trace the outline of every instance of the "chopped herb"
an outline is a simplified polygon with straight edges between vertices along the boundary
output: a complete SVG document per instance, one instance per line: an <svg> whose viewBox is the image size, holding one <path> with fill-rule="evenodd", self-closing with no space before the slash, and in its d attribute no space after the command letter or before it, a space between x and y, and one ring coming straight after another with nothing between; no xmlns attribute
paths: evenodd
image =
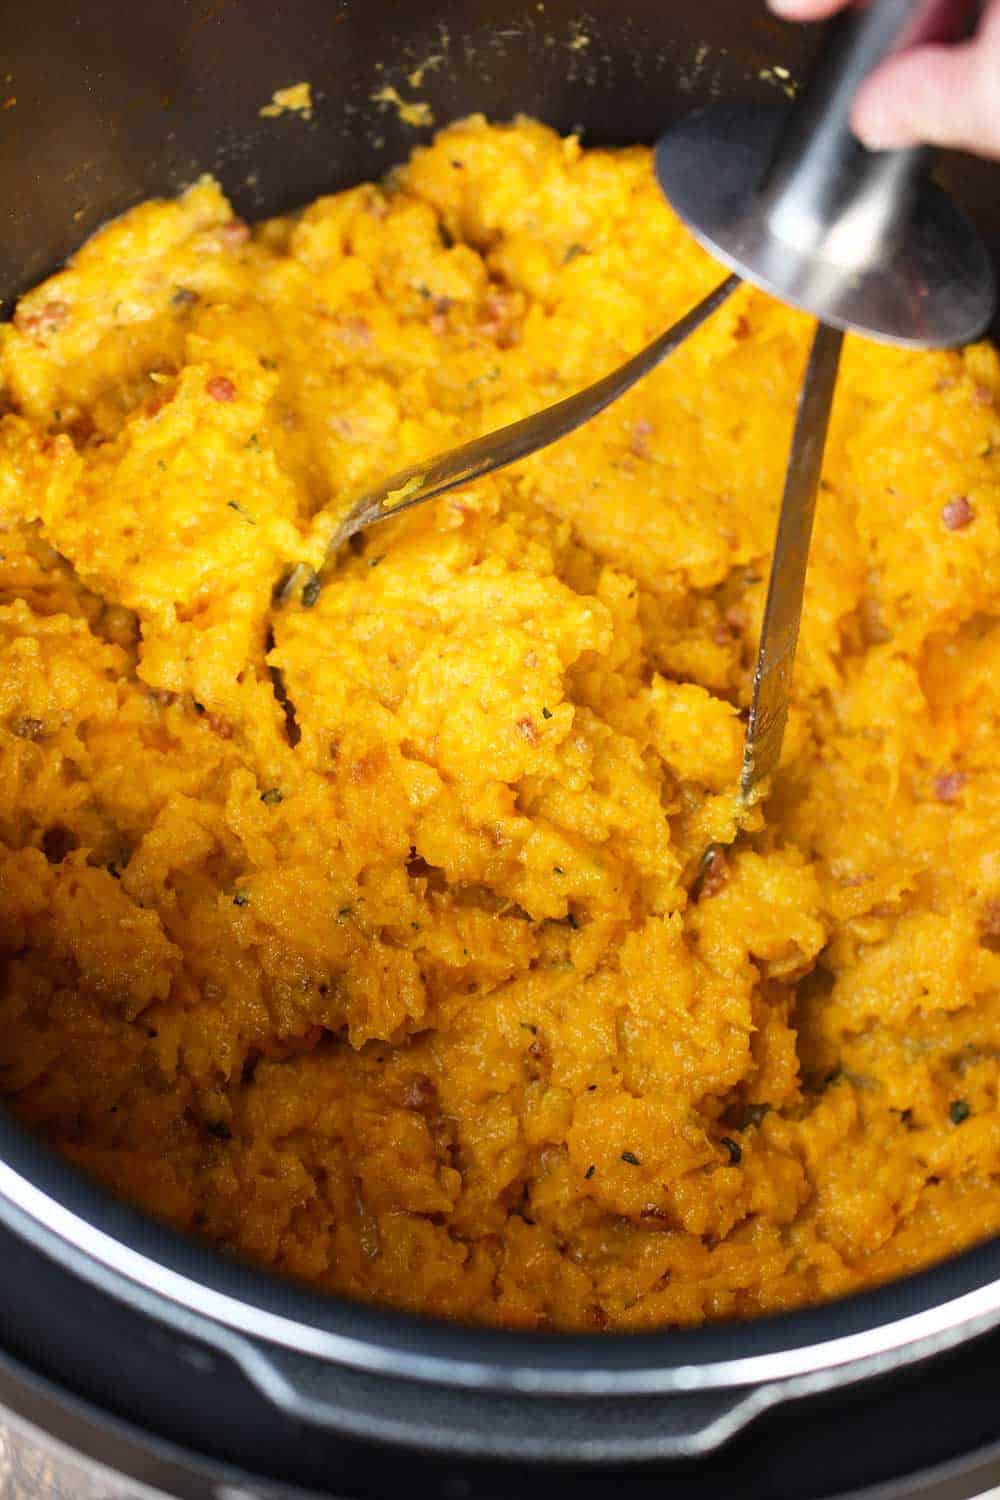
<svg viewBox="0 0 1000 1500"><path fill-rule="evenodd" d="M417 931L421 931L421 923L412 920L411 925L412 930Z"/></svg>
<svg viewBox="0 0 1000 1500"><path fill-rule="evenodd" d="M179 286L174 292L170 299L172 307L179 308L188 307L193 305L199 300L198 294L186 287Z"/></svg>
<svg viewBox="0 0 1000 1500"><path fill-rule="evenodd" d="M233 905L240 907L246 906L250 900L249 892L241 890L236 892L233 898Z"/></svg>
<svg viewBox="0 0 1000 1500"><path fill-rule="evenodd" d="M584 1175L586 1180L590 1180L594 1175L596 1171L596 1166L592 1163L588 1168Z"/></svg>
<svg viewBox="0 0 1000 1500"><path fill-rule="evenodd" d="M597 1084L591 1084L587 1086L587 1092L593 1092L597 1090Z"/></svg>
<svg viewBox="0 0 1000 1500"><path fill-rule="evenodd" d="M463 951L463 956L468 957L469 955L469 951L467 948L463 948L462 953Z"/></svg>
<svg viewBox="0 0 1000 1500"><path fill-rule="evenodd" d="M543 706L541 712L544 720L549 720L553 717L552 713L547 707Z"/></svg>
<svg viewBox="0 0 1000 1500"><path fill-rule="evenodd" d="M214 1121L207 1124L205 1128L209 1134L222 1141L227 1141L232 1139L232 1132L229 1126L223 1121Z"/></svg>
<svg viewBox="0 0 1000 1500"><path fill-rule="evenodd" d="M269 356L260 356L259 361L262 368L269 371L273 371L278 368L277 361Z"/></svg>
<svg viewBox="0 0 1000 1500"><path fill-rule="evenodd" d="M369 568L375 568L384 560L385 554L381 554L369 560L368 564Z"/></svg>
<svg viewBox="0 0 1000 1500"><path fill-rule="evenodd" d="M302 589L302 603L304 607L309 608L313 607L317 601L321 590L321 582L318 576L314 574Z"/></svg>
<svg viewBox="0 0 1000 1500"><path fill-rule="evenodd" d="M966 1099L956 1099L951 1102L949 1106L949 1118L954 1125L959 1125L969 1118L971 1112L971 1108Z"/></svg>
<svg viewBox="0 0 1000 1500"><path fill-rule="evenodd" d="M167 467L166 462L162 459L157 459L157 466L161 472L165 472Z"/></svg>
<svg viewBox="0 0 1000 1500"><path fill-rule="evenodd" d="M113 861L108 863L106 867L107 871L114 879L119 880L121 879L121 872L117 864Z"/></svg>
<svg viewBox="0 0 1000 1500"><path fill-rule="evenodd" d="M352 908L350 905L346 905L338 910L338 918L343 919L352 914Z"/></svg>
<svg viewBox="0 0 1000 1500"><path fill-rule="evenodd" d="M621 1160L625 1163L634 1166L641 1166L641 1161L632 1151L626 1151L621 1154Z"/></svg>
<svg viewBox="0 0 1000 1500"><path fill-rule="evenodd" d="M56 408L54 412L54 419L57 423L61 422L62 418L62 412L60 408Z"/></svg>
<svg viewBox="0 0 1000 1500"><path fill-rule="evenodd" d="M259 450L260 446L258 435L256 433L252 433L244 446L255 451Z"/></svg>
<svg viewBox="0 0 1000 1500"><path fill-rule="evenodd" d="M573 912L569 912L565 920L570 929L575 931L579 929L580 925L579 921Z"/></svg>
<svg viewBox="0 0 1000 1500"><path fill-rule="evenodd" d="M254 518L235 500L230 500L227 505L239 514L250 524L254 526L257 524Z"/></svg>
<svg viewBox="0 0 1000 1500"><path fill-rule="evenodd" d="M742 1147L730 1137L726 1136L721 1138L720 1144L726 1148L729 1154L730 1160L730 1165L736 1166L740 1164L742 1157Z"/></svg>
<svg viewBox="0 0 1000 1500"><path fill-rule="evenodd" d="M283 795L279 788L274 787L267 789L261 793L261 801L267 805L279 805L283 800Z"/></svg>
<svg viewBox="0 0 1000 1500"><path fill-rule="evenodd" d="M553 868L553 873L558 875L562 875L565 873L564 868L556 864Z"/></svg>
<svg viewBox="0 0 1000 1500"><path fill-rule="evenodd" d="M533 1035L537 1035L537 1026L531 1023L521 1021L519 1024L521 1028L527 1030Z"/></svg>
<svg viewBox="0 0 1000 1500"><path fill-rule="evenodd" d="M563 265L569 265L578 257L587 253L585 246L577 242L573 242L567 249L563 257Z"/></svg>

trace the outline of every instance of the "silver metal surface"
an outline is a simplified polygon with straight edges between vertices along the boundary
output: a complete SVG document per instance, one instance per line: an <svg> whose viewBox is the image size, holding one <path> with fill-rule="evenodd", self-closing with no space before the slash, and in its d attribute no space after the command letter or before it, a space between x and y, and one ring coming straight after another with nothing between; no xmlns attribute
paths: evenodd
<svg viewBox="0 0 1000 1500"><path fill-rule="evenodd" d="M912 33L940 36L947 0L876 0L846 21L837 45L826 51L816 77L794 105L770 109L722 103L690 116L659 139L655 157L658 180L671 205L702 245L743 278L838 328L857 331L884 342L920 348L959 345L980 336L995 308L994 276L989 256L973 225L926 176L927 160L924 151L871 152L862 147L850 130L850 113L857 88L878 61Z"/></svg>
<svg viewBox="0 0 1000 1500"><path fill-rule="evenodd" d="M307 601L314 602L325 572L343 544L355 534L383 520L507 466L556 442L600 413L671 354L733 293L740 281L732 274L678 321L621 366L584 389L540 411L436 457L392 475L358 501L339 524L329 544L323 570L317 575L302 566L293 570L279 592L278 603L288 599L301 588L308 589Z"/></svg>
<svg viewBox="0 0 1000 1500"><path fill-rule="evenodd" d="M665 1394L678 1391L725 1390L804 1378L799 1395L830 1387L838 1381L838 1372L848 1367L857 1380L893 1370L956 1347L1000 1324L1000 1280L994 1280L915 1312L908 1312L857 1332L833 1335L808 1344L750 1356L740 1354L738 1331L734 1331L732 1357L711 1363L616 1369L514 1367L490 1361L489 1340L483 1339L479 1358L465 1360L426 1352L417 1339L404 1351L275 1313L252 1300L228 1294L148 1256L81 1217L0 1159L0 1192L13 1210L7 1219L25 1239L46 1254L55 1235L61 1243L60 1261L86 1282L100 1287L108 1270L120 1278L115 1291L126 1303L156 1320L192 1336L192 1319L198 1320L209 1346L224 1351L269 1398L281 1404L292 1393L266 1352L268 1344L363 1371L464 1388L555 1395Z"/></svg>
<svg viewBox="0 0 1000 1500"><path fill-rule="evenodd" d="M762 785L777 768L787 719L791 678L800 625L805 582L818 486L844 333L820 323L814 337L800 394L772 560L764 615L753 682L753 690L740 783L740 801L747 807L752 805Z"/></svg>

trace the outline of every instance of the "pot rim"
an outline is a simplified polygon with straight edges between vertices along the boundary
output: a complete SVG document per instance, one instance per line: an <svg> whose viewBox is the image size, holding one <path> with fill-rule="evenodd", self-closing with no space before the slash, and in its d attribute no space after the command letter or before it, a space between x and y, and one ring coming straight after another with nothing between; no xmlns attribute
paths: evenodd
<svg viewBox="0 0 1000 1500"><path fill-rule="evenodd" d="M450 1323L317 1292L226 1257L112 1197L0 1112L0 1218L43 1252L107 1293L169 1320L171 1310L195 1316L201 1326L251 1338L254 1347L230 1348L237 1358L260 1358L262 1344L373 1374L483 1391L567 1396L650 1395L738 1388L865 1363L873 1373L938 1353L1000 1323L1000 1236L925 1271L823 1305L742 1321L654 1332L603 1334L515 1332Z"/></svg>

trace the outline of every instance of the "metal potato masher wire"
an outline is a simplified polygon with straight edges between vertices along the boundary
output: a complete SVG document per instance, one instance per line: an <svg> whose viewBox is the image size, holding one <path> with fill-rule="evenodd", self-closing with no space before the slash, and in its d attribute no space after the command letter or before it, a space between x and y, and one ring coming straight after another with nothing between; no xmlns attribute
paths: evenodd
<svg viewBox="0 0 1000 1500"><path fill-rule="evenodd" d="M790 107L719 104L690 116L659 139L654 157L659 184L674 209L703 246L734 273L672 327L611 374L551 407L393 477L361 498L334 530L320 574L296 568L278 593L280 602L300 593L304 604L314 603L336 552L351 536L385 518L508 465L556 441L603 410L678 347L745 280L818 318L802 386L785 480L754 677L739 793L740 813L753 806L779 762L800 620L816 497L844 330L915 349L959 345L980 335L993 314L995 293L990 259L973 226L930 177L925 149L872 153L861 147L850 130L850 111L857 89L881 59L910 40L943 39L954 9L949 0L876 0L838 23L808 87Z"/></svg>

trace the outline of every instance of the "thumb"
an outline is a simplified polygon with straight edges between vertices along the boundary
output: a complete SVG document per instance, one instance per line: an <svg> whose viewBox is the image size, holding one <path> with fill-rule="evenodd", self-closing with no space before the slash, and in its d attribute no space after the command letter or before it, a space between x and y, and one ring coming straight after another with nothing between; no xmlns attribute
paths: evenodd
<svg viewBox="0 0 1000 1500"><path fill-rule="evenodd" d="M1000 159L1000 42L994 25L973 41L955 46L921 46L885 62L860 89L853 111L853 125L861 141L872 150L891 149L924 143L964 149Z"/></svg>

